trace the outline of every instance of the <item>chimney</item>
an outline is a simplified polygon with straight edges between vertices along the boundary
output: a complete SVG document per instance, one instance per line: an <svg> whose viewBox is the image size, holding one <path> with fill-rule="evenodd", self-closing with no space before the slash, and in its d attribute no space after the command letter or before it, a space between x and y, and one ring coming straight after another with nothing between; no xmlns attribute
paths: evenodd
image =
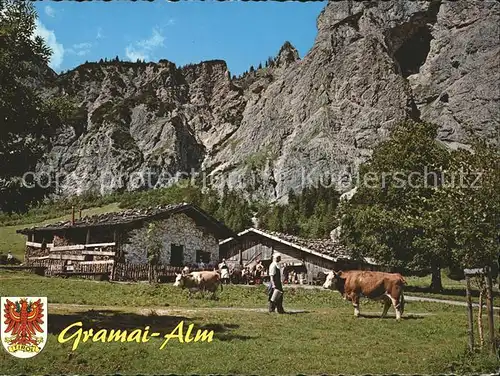
<svg viewBox="0 0 500 376"><path fill-rule="evenodd" d="M76 207L72 206L72 226L74 226L75 222L75 208Z"/></svg>

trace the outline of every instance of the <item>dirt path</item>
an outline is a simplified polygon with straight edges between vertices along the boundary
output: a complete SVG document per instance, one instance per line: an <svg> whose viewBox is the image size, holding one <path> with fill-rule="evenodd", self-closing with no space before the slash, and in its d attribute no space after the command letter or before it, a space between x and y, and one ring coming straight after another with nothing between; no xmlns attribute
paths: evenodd
<svg viewBox="0 0 500 376"><path fill-rule="evenodd" d="M176 307L172 308L158 307L130 307L108 306L99 306L75 304L53 303L49 307L58 310L73 310L78 311L99 310L122 311L133 311L144 315L148 315L152 313L160 315L165 315L173 313L194 313L202 311L234 311L257 312L267 312L267 308L256 308L234 307L195 307L191 308L187 307ZM289 309L288 312L295 314L312 312L307 310Z"/></svg>
<svg viewBox="0 0 500 376"><path fill-rule="evenodd" d="M450 300L439 299L414 296L405 295L405 300L409 301L413 301L428 302L445 304L466 307L467 303L465 302ZM477 308L480 305L476 303L473 303L473 307ZM500 308L495 306L493 310L499 310Z"/></svg>
<svg viewBox="0 0 500 376"><path fill-rule="evenodd" d="M419 297L421 296L407 295L405 292L404 296L407 301L414 301L425 302L438 303L466 307L467 303L462 301L443 299L435 298ZM301 285L300 288L309 289L322 289L322 287L318 286L305 285ZM500 307L494 305L494 310L500 310ZM473 307L476 308L480 305L476 303L473 303ZM297 287L288 287L287 285L286 289L293 288ZM485 307L486 303L485 301L484 305Z"/></svg>
<svg viewBox="0 0 500 376"><path fill-rule="evenodd" d="M49 305L57 310L93 310L132 311L140 314L147 315L151 314L153 312L159 315L166 315L174 313L194 313L202 311L235 311L258 312L267 312L266 308L225 307L177 307L173 308L157 307L128 307L106 306L101 306L55 303ZM436 303L449 305L466 307L468 303L460 301L414 296L405 294L405 300L408 301ZM317 310L305 310L289 309L288 312L294 314L311 312ZM434 315L431 313L407 313L410 315L421 315L419 316ZM303 288L310 289L315 289L319 287L315 286L300 286ZM377 315L380 313L374 312L367 312L365 313ZM477 303L473 303L473 307L477 308L479 306ZM494 310L500 310L500 307L494 307Z"/></svg>

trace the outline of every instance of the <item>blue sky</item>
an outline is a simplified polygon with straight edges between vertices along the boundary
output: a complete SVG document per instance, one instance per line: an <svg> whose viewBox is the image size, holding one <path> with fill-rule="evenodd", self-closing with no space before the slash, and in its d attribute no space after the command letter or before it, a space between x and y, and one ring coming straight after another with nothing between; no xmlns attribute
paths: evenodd
<svg viewBox="0 0 500 376"><path fill-rule="evenodd" d="M97 61L101 58L113 58L118 55L121 60L136 60L140 58L147 61L170 60L179 66L211 59L222 59L226 61L232 74L240 74L252 65L256 66L271 56L275 56L284 42L288 40L297 48L302 58L312 46L316 35L316 18L327 3L307 2L210 2L184 1L173 3L161 0L152 3L146 1L78 2L39 2L35 4L39 17L37 24L37 34L42 36L53 51L50 65L56 72L71 69L87 61Z"/></svg>

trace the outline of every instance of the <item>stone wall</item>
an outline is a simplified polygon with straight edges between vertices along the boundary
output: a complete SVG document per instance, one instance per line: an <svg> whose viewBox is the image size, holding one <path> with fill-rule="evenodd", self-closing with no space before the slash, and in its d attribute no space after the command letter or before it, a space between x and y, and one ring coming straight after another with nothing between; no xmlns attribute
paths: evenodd
<svg viewBox="0 0 500 376"><path fill-rule="evenodd" d="M217 263L219 258L219 250L218 241L213 235L203 231L192 219L183 213L179 213L165 220L157 221L162 234L162 240L163 246L160 255L160 264L170 264L170 256L171 244L184 246L184 264L191 264L196 262L196 250L210 252L210 263ZM143 264L148 262L146 245L147 243L147 223L144 226L129 233L128 239L123 246L126 261L135 264Z"/></svg>

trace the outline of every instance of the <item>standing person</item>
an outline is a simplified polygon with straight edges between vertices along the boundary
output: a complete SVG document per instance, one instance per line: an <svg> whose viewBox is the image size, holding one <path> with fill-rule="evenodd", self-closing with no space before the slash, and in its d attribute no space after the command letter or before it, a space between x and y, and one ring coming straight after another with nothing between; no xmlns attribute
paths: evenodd
<svg viewBox="0 0 500 376"><path fill-rule="evenodd" d="M204 260L200 260L199 265L198 263L198 268L202 270L204 270L206 266L204 262L202 261Z"/></svg>
<svg viewBox="0 0 500 376"><path fill-rule="evenodd" d="M219 265L219 269L221 273L221 277L222 283L227 284L228 284L229 280L229 269L228 267L225 259L222 259L222 261Z"/></svg>
<svg viewBox="0 0 500 376"><path fill-rule="evenodd" d="M260 259L258 261L255 268L255 278L256 284L260 284L260 283L262 276L262 272L264 271L264 267Z"/></svg>
<svg viewBox="0 0 500 376"><path fill-rule="evenodd" d="M237 264L233 267L232 274L232 283L234 283L238 284L242 283L242 273L241 266L238 264Z"/></svg>
<svg viewBox="0 0 500 376"><path fill-rule="evenodd" d="M7 256L7 264L9 264L13 263L13 256L11 251L9 249Z"/></svg>
<svg viewBox="0 0 500 376"><path fill-rule="evenodd" d="M294 284L295 282L295 274L294 270L291 270L289 276L290 284Z"/></svg>
<svg viewBox="0 0 500 376"><path fill-rule="evenodd" d="M242 271L241 277L242 279L242 283L247 284L248 284L248 279L249 275L248 274L249 272L248 267L244 267Z"/></svg>
<svg viewBox="0 0 500 376"><path fill-rule="evenodd" d="M281 255L277 253L273 253L273 261L270 265L269 269L270 283L268 289L269 312L274 312L276 308L278 313L281 314L285 313L283 306L283 288L281 278L281 272L279 264L281 260ZM282 294L275 301L271 301L273 295L275 290L279 290Z"/></svg>

